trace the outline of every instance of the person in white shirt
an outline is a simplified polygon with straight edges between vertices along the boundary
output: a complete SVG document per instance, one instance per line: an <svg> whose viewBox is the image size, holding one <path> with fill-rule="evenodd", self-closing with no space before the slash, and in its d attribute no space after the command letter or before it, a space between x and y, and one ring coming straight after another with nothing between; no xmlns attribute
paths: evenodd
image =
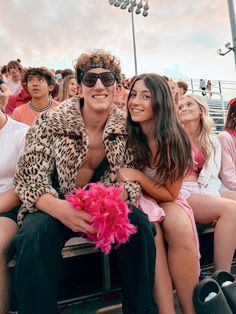
<svg viewBox="0 0 236 314"><path fill-rule="evenodd" d="M12 60L14 61L10 61L7 65L7 69L9 73L10 77L6 82L6 85L10 88L11 94L19 94L23 88L22 84L21 83L21 76L23 69L19 62Z"/></svg>
<svg viewBox="0 0 236 314"><path fill-rule="evenodd" d="M13 179L15 172L17 160L22 149L23 149L25 136L29 127L26 125L13 120L5 115L0 108L0 145L1 149L0 160L0 313L4 314L8 313L8 297L7 274L7 268L6 266L7 262L8 250L10 242L14 235L17 233L18 229L16 221L17 219L17 214L20 202L19 197L14 193Z"/></svg>

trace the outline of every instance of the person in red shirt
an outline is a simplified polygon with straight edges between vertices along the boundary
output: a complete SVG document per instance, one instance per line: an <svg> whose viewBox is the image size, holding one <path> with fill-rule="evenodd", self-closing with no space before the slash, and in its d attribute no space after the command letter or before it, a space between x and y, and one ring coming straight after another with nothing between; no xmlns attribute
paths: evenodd
<svg viewBox="0 0 236 314"><path fill-rule="evenodd" d="M8 98L8 101L5 110L6 114L11 115L12 115L13 112L15 108L30 101L32 97L31 96L28 91L25 83L22 82L22 86L23 88L19 94L10 95Z"/></svg>

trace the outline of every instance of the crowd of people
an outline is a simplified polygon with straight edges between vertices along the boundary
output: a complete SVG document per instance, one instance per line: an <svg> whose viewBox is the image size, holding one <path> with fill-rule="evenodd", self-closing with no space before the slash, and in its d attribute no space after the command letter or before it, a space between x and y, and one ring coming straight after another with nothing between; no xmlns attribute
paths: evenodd
<svg viewBox="0 0 236 314"><path fill-rule="evenodd" d="M236 313L236 282L230 271L236 245L236 99L230 100L227 120L223 131L215 137L212 132L212 122L205 97L188 92L188 85L183 81L179 81L154 73L145 73L128 79L122 74L119 59L108 52L98 49L84 53L77 58L74 70L68 69L54 71L45 67L23 68L20 60L10 62L1 68L0 87L0 259L0 314L7 314L9 305L7 262L15 255L15 289L19 314L58 314L57 297L57 284L60 277L61 250L69 238L88 233L96 233L96 229L91 225L91 216L83 209L75 211L64 197L77 187L82 188L89 183L100 181L106 186L121 185L124 189L120 197L126 202L131 210L129 217L131 223L137 227L137 233L117 249L120 265L122 288L122 309L124 314L175 314L173 287L175 287L183 314L209 313L209 305L218 302L218 313ZM214 270L221 274L210 282L221 291L217 278L227 277L228 286L222 287L223 295L213 290L205 289L199 300L192 298L203 285L199 283L200 265L199 243L196 223L214 225Z"/></svg>

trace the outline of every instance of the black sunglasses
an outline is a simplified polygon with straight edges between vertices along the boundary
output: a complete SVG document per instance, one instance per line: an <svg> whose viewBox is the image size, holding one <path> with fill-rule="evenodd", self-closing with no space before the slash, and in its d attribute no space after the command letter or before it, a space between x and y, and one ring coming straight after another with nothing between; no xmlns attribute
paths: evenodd
<svg viewBox="0 0 236 314"><path fill-rule="evenodd" d="M113 72L104 72L97 74L98 73L88 72L85 73L84 73L81 80L83 84L87 87L93 87L95 86L98 79L99 78L104 86L107 87L112 86L115 82L116 78Z"/></svg>

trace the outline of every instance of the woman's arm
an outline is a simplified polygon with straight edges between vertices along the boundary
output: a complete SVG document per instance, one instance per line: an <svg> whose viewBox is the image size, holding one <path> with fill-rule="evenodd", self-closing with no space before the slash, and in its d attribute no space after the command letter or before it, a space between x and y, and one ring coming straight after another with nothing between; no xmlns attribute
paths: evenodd
<svg viewBox="0 0 236 314"><path fill-rule="evenodd" d="M0 213L5 212L11 209L19 204L20 204L20 200L18 196L15 194L14 190L11 190L4 192L0 194Z"/></svg>
<svg viewBox="0 0 236 314"><path fill-rule="evenodd" d="M222 150L222 156L220 173L220 177L222 181L222 183L232 191L236 191L236 165L235 161L236 157L234 144L230 134L225 131L218 135L218 138L221 144Z"/></svg>
<svg viewBox="0 0 236 314"><path fill-rule="evenodd" d="M152 178L146 175L142 172L140 170L128 168L122 168L119 170L118 179L120 181L137 181L145 192L148 195L156 199L156 200L165 202L174 200L178 197L180 190L182 182L182 180L177 181L172 184L169 181L165 186L161 186L156 183Z"/></svg>

